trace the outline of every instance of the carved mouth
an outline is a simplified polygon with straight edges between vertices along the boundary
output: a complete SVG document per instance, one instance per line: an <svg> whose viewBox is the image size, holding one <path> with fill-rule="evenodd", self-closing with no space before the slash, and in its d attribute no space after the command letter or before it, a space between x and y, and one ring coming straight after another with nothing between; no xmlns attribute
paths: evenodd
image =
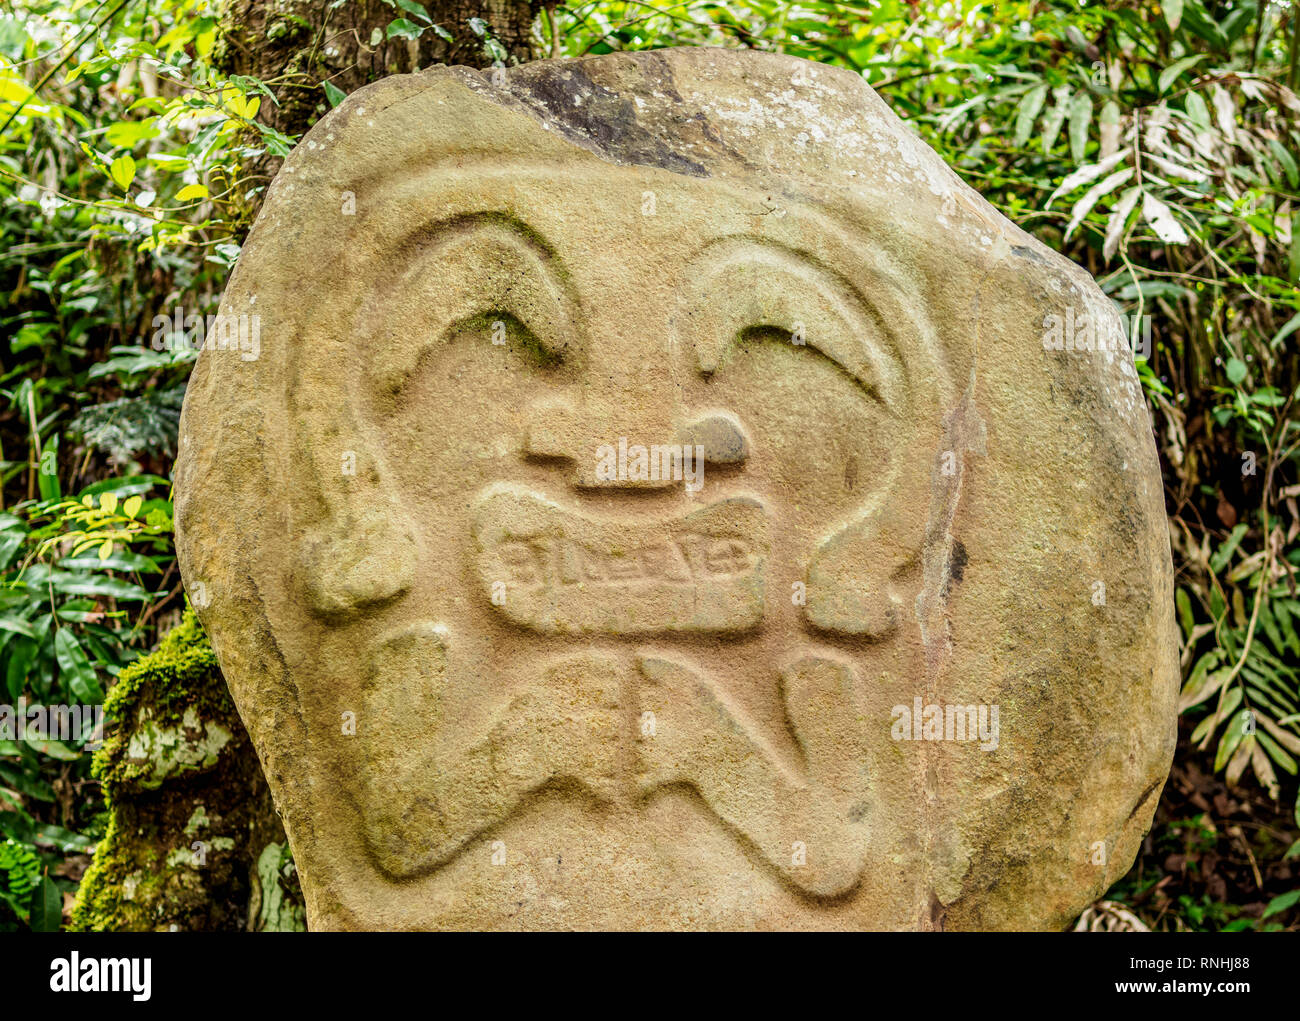
<svg viewBox="0 0 1300 1021"><path fill-rule="evenodd" d="M599 634L636 636L658 633L730 633L748 631L761 621L764 611L764 570L770 550L769 514L754 497L730 497L685 514L650 519L595 517L567 508L523 487L501 484L483 495L472 513L477 573L484 594L495 610L521 627L547 634Z"/></svg>

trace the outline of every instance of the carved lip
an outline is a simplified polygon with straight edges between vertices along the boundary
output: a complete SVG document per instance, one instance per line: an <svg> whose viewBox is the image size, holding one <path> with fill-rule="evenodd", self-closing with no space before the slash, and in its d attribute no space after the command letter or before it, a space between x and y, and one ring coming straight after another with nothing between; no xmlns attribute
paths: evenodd
<svg viewBox="0 0 1300 1021"><path fill-rule="evenodd" d="M520 626L545 634L598 634L634 636L657 633L739 633L757 626L764 614L764 571L770 551L770 515L755 497L729 497L683 514L653 518L592 516L561 505L525 487L503 483L483 493L472 513L476 572L484 595L496 611Z"/></svg>

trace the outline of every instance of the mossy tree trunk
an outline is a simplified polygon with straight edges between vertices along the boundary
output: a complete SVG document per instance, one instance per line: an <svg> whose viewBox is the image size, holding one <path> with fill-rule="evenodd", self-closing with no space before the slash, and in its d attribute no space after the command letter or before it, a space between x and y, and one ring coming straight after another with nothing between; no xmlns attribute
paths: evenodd
<svg viewBox="0 0 1300 1021"><path fill-rule="evenodd" d="M387 75L410 72L439 63L486 67L497 61L510 64L532 60L532 25L543 4L553 7L556 0L430 0L421 4L429 20L398 4L376 0L229 0L222 19L218 61L228 74L248 76L267 84L277 103L265 103L258 119L287 135L299 137L329 108L325 82L347 95ZM248 169L249 184L255 189L268 183L278 168L278 161L269 155L256 158ZM399 17L422 30L416 39L389 34L389 26Z"/></svg>
<svg viewBox="0 0 1300 1021"><path fill-rule="evenodd" d="M154 652L124 669L105 701L105 743L94 755L94 774L102 783L109 814L109 827L81 884L72 915L72 929L88 931L303 929L305 915L286 840L256 756L218 668L214 652L191 611Z"/></svg>

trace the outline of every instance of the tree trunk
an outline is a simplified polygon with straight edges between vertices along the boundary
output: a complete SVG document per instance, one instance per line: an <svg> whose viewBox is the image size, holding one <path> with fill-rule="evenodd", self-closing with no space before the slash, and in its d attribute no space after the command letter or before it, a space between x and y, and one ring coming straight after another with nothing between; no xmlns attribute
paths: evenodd
<svg viewBox="0 0 1300 1021"><path fill-rule="evenodd" d="M154 652L127 667L114 684L105 703L105 744L95 755L93 770L103 787L110 824L82 881L71 916L74 931L272 930L306 928L302 895L287 851L286 839L258 760L219 671L214 652L191 611Z"/></svg>
<svg viewBox="0 0 1300 1021"><path fill-rule="evenodd" d="M439 63L484 67L532 60L532 24L543 0L433 0L422 5L432 20L431 26L410 10L378 0L230 0L222 19L216 62L228 74L252 77L266 84L277 100L274 104L264 101L258 120L296 139L330 108L325 82L346 94L387 75L410 72ZM250 212L254 214L262 193L280 164L274 156L265 155L255 158L247 169L247 189L255 190ZM423 30L416 39L388 35L388 27L399 17Z"/></svg>

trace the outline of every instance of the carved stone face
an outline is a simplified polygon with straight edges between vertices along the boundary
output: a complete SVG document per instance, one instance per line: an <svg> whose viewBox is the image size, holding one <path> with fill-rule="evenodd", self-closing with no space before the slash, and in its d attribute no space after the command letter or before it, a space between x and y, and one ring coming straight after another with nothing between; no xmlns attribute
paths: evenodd
<svg viewBox="0 0 1300 1021"><path fill-rule="evenodd" d="M206 352L187 397L178 480L179 543L186 580L212 594L202 613L282 809L315 927L889 927L1059 924L1131 861L1172 753L1169 568L1153 449L1130 365L1115 357L1053 363L1038 341L1044 309L1070 303L1109 316L1094 285L995 216L897 123L858 80L790 59L704 50L528 65L495 84L462 68L388 80L357 94L313 130L279 175L222 303L225 315L261 315L262 356L254 363ZM930 741L896 710L953 706L966 734ZM1090 598L1095 575L1122 605L1100 619ZM1112 866L1087 864L1096 840L1111 848ZM1035 449L1054 459L1045 467L1017 459ZM1140 679L1125 693L1103 671Z"/></svg>

